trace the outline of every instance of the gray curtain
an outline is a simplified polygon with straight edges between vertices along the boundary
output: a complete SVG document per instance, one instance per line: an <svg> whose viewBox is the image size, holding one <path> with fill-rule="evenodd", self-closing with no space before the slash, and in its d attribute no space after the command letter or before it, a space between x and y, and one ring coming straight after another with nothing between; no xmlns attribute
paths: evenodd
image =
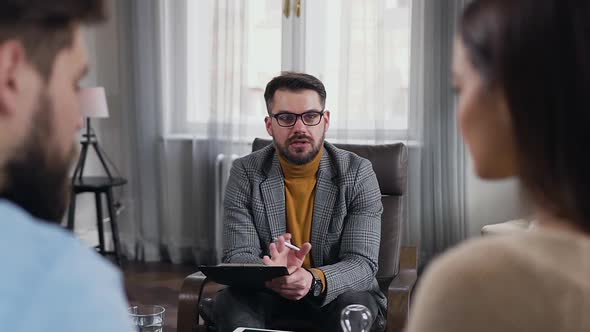
<svg viewBox="0 0 590 332"><path fill-rule="evenodd" d="M161 259L161 245L164 234L161 220L161 203L163 199L159 181L160 177L159 138L162 132L161 107L162 90L160 85L159 54L160 44L158 26L158 4L156 0L131 0L127 1L115 1L110 18L117 21L119 42L121 70L119 74L120 82L126 93L120 130L129 137L130 145L126 150L121 149L120 153L128 155L129 164L125 172L129 182L126 194L129 203L127 217L121 220L120 229L123 252L128 258L150 261L157 261Z"/></svg>
<svg viewBox="0 0 590 332"><path fill-rule="evenodd" d="M121 228L121 236L126 255L130 258L145 261L170 260L175 263L190 262L214 264L220 256L220 243L218 239L221 232L213 221L218 213L215 209L215 167L218 154L223 153L229 156L234 153L246 154L250 149L250 145L233 143L232 137L239 135L239 126L228 128L213 125L206 129L216 139L206 139L188 136L166 136L165 123L167 90L163 83L164 52L172 52L180 67L185 69L182 51L163 49L171 44L164 42L161 26L165 2L161 0L129 0L117 2L117 14L126 45L121 46L128 50L125 58L128 78L129 94L126 131L132 138L129 154L132 161L128 171L131 189L129 194L133 199L133 218L129 218ZM239 91L214 86L213 91L230 91L236 95L219 95L220 102L216 107L228 107L231 101L239 97ZM215 60L232 63L231 58L235 52L222 53L216 49L214 53ZM228 83L217 79L218 84ZM190 37L175 35L180 39ZM224 72L211 74L223 76ZM183 88L180 83L173 88ZM180 99L177 106L183 107ZM182 12L177 18L183 19ZM217 63L216 68L223 68ZM225 5L233 5L233 1Z"/></svg>
<svg viewBox="0 0 590 332"><path fill-rule="evenodd" d="M465 238L467 231L465 191L466 193L465 149L460 136L455 115L456 101L452 88L451 66L453 44L457 20L466 0L413 0L412 32L412 60L410 113L418 117L422 125L418 134L420 138L420 147L416 153L410 155L409 201L409 223L406 229L406 243L419 244L420 263L425 264L432 257Z"/></svg>

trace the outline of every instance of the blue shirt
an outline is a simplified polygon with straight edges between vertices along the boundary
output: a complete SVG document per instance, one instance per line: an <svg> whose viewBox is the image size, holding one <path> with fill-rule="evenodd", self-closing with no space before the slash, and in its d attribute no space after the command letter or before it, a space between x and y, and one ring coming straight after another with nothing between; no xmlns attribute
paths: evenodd
<svg viewBox="0 0 590 332"><path fill-rule="evenodd" d="M111 265L69 233L58 226L36 220L19 207L5 200L0 201L0 330L15 332L34 332L50 331L77 332L81 331L92 332L128 332L133 331L127 311L127 304L122 285L120 273Z"/></svg>

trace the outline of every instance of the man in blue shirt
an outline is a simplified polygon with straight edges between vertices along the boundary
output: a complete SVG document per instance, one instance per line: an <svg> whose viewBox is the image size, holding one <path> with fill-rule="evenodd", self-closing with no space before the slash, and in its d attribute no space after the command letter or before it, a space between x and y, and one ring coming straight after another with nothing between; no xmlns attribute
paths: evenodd
<svg viewBox="0 0 590 332"><path fill-rule="evenodd" d="M80 25L102 21L104 17L102 0L1 0L0 5L0 262L0 331L132 331L120 275L115 268L58 226L50 224L60 220L65 210L69 191L68 170L77 153L77 146L74 139L81 126L78 98L78 84L87 71L87 56L84 49Z"/></svg>

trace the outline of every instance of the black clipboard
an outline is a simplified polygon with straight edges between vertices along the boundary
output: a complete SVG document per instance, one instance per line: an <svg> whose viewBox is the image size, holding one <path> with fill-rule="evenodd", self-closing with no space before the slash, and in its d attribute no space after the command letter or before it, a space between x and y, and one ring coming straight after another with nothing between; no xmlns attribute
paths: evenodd
<svg viewBox="0 0 590 332"><path fill-rule="evenodd" d="M220 284L245 288L263 288L266 281L279 277L288 275L289 273L287 268L283 266L268 266L260 264L219 264L221 265L209 266L203 265L199 266L200 271L207 276L207 278Z"/></svg>

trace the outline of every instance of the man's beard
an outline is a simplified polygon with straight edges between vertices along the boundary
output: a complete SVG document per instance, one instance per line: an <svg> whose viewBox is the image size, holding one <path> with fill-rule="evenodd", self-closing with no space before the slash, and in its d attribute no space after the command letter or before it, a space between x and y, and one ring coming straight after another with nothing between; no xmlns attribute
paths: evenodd
<svg viewBox="0 0 590 332"><path fill-rule="evenodd" d="M39 99L38 107L33 118L31 131L27 139L17 151L15 157L4 165L3 177L5 181L0 190L0 198L9 200L23 208L36 218L58 223L61 221L67 207L70 193L70 185L68 173L72 161L78 153L75 145L64 160L56 160L55 155L59 155L51 150L50 144L52 136L51 128L51 113L55 111L51 108L49 99L45 93Z"/></svg>
<svg viewBox="0 0 590 332"><path fill-rule="evenodd" d="M285 144L281 145L273 137L273 141L276 149L278 150L282 157L286 159L290 163L296 165L303 165L308 163L314 159L318 154L320 150L323 145L325 138L325 133L323 133L317 145L315 141L310 137L303 134L295 135L290 138L286 140ZM291 143L296 140L303 140L301 139L307 140L312 147L311 151L306 154L302 155L298 153L291 153L288 148ZM302 153L303 149L298 148L294 151Z"/></svg>

